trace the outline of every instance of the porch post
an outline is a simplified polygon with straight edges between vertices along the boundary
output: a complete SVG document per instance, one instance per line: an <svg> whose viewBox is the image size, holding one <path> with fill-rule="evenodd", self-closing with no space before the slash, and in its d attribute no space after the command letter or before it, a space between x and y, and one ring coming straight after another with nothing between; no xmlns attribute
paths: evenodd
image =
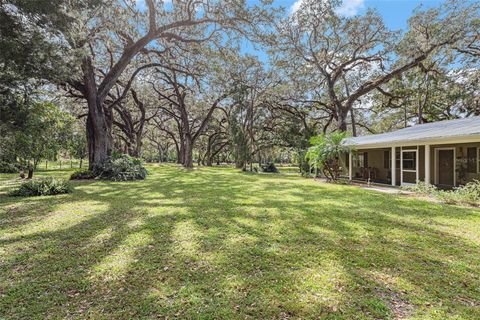
<svg viewBox="0 0 480 320"><path fill-rule="evenodd" d="M352 155L353 151L351 150L349 153L349 181L352 181L352 175L353 171L352 164L353 164L352 157L353 159Z"/></svg>
<svg viewBox="0 0 480 320"><path fill-rule="evenodd" d="M430 145L425 145L425 154L424 158L425 164L425 184L431 184L431 162Z"/></svg>
<svg viewBox="0 0 480 320"><path fill-rule="evenodd" d="M402 187L403 181L403 147L400 147L400 184Z"/></svg>
<svg viewBox="0 0 480 320"><path fill-rule="evenodd" d="M396 156L395 147L392 147L391 150L391 182L392 186L396 186Z"/></svg>
<svg viewBox="0 0 480 320"><path fill-rule="evenodd" d="M419 149L420 149L418 145L417 144L416 159L416 183L420 182L419 181L419 157L420 159L419 154Z"/></svg>

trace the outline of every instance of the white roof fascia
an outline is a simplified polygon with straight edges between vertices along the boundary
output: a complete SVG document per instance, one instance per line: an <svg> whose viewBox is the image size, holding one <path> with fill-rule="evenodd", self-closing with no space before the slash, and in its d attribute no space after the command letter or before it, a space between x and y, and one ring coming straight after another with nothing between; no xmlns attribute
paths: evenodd
<svg viewBox="0 0 480 320"><path fill-rule="evenodd" d="M435 138L429 139L413 140L397 141L393 141L389 143L373 144L357 144L353 143L348 145L358 149L375 148L381 148L402 147L422 145L448 144L469 143L480 142L480 134L476 135L462 136L457 137Z"/></svg>

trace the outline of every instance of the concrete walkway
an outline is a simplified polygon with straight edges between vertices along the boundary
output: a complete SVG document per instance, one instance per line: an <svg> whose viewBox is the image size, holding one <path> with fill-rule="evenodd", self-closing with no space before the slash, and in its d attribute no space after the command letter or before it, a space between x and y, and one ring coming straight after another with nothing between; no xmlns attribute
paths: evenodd
<svg viewBox="0 0 480 320"><path fill-rule="evenodd" d="M373 190L376 191L384 193L395 194L413 194L414 192L403 190L398 187L382 186L377 184L373 184L369 185L364 183L352 182L350 185L359 187L363 189Z"/></svg>
<svg viewBox="0 0 480 320"><path fill-rule="evenodd" d="M359 187L365 189L372 190L384 193L393 194L414 194L414 192L403 190L397 187L390 187L386 186L372 185L368 186L367 184L355 183L351 183L350 185L358 186Z"/></svg>
<svg viewBox="0 0 480 320"><path fill-rule="evenodd" d="M402 190L402 189L398 187L394 187L386 185L373 184L369 185L367 183L363 183L354 181L353 182L349 182L347 185L360 187L361 188L369 190L372 190L384 193L391 194L400 194L411 195L415 194L414 192L410 191ZM327 183L327 180L323 178L318 178L314 179L316 180L323 183Z"/></svg>

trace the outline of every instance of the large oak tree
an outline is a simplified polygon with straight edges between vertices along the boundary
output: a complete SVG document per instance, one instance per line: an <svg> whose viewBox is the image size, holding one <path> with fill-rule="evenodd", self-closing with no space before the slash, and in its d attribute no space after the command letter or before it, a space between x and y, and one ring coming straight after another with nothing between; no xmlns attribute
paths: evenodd
<svg viewBox="0 0 480 320"><path fill-rule="evenodd" d="M339 4L335 1L325 1L305 0L298 11L280 23L277 27L278 36L272 48L297 72L309 75L312 89L311 99L328 110L336 121L338 130L346 131L353 107L359 100L401 74L418 66L429 57L462 42L473 30L473 22L478 16L478 5L466 3L462 1L450 1L436 8L425 10L417 10L409 20L409 30L403 34L389 30L384 24L381 17L373 10L369 10L364 14L351 17L342 16L335 11Z"/></svg>

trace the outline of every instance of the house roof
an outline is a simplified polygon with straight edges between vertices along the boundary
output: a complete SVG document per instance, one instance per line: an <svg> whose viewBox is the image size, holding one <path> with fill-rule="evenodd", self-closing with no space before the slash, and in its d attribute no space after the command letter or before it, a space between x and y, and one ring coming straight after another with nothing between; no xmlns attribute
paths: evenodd
<svg viewBox="0 0 480 320"><path fill-rule="evenodd" d="M446 143L455 141L466 140L480 141L480 116L468 118L443 121L421 124L391 132L358 137L354 137L345 139L345 144L357 147L383 147L405 145L410 145L433 142L438 143Z"/></svg>

